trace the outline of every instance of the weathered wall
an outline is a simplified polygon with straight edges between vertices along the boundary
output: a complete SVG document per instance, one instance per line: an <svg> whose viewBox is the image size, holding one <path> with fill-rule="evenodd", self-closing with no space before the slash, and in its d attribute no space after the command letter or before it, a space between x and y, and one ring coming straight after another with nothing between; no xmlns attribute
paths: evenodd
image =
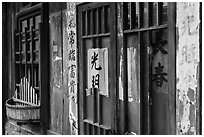
<svg viewBox="0 0 204 137"><path fill-rule="evenodd" d="M76 41L77 43L76 36L76 3L72 2L66 3L50 3L50 50L51 64L50 95L50 108L51 112L50 123L50 130L57 133L62 134L77 134L77 56Z"/></svg>
<svg viewBox="0 0 204 137"><path fill-rule="evenodd" d="M189 3L183 2L185 3L177 3L177 44L176 55L177 53L176 62L176 77L177 81L176 90L176 114L177 134L197 134L199 133L197 125L198 123L197 118L199 115L199 92L199 77L200 79L199 66L200 62L199 57L199 50L200 52L199 43L199 3Z"/></svg>
<svg viewBox="0 0 204 137"><path fill-rule="evenodd" d="M66 43L64 46L65 58L63 59L65 62L64 66L65 66L64 70L66 71L67 77L67 90L69 105L69 112L68 117L69 115L69 121L71 133L70 134L74 135L78 134L78 123L77 118L78 120L77 103L77 91L78 87L77 70L77 43L76 20L76 2L68 2L67 5L67 12L65 13L66 19L66 24L67 24L64 28L64 30L66 33L65 37Z"/></svg>

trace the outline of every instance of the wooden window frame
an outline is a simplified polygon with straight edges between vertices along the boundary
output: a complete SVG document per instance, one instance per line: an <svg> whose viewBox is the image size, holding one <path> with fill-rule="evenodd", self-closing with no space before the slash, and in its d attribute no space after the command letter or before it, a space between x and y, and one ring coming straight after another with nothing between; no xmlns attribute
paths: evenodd
<svg viewBox="0 0 204 137"><path fill-rule="evenodd" d="M25 10L21 11L18 13L16 15L15 21L17 25L16 25L14 29L17 29L17 27L19 20L22 20L27 17L32 15L33 13L36 14L41 14L41 22L39 28L40 32L40 38L39 36L40 41L39 52L39 79L40 79L39 83L40 99L41 103L40 110L40 122L41 128L40 126L41 132L42 134L46 134L47 129L48 131L49 123L50 111L49 108L49 75L50 71L49 70L48 72L50 63L49 60L49 35L49 7L48 3L41 3L31 7L30 7ZM16 58L13 63L14 63L14 67ZM15 46L15 45L16 41L14 44L14 48ZM15 54L15 51L12 52ZM15 35L14 33L14 37L15 39ZM15 73L14 78L16 75ZM15 70L17 69L15 68L14 68Z"/></svg>

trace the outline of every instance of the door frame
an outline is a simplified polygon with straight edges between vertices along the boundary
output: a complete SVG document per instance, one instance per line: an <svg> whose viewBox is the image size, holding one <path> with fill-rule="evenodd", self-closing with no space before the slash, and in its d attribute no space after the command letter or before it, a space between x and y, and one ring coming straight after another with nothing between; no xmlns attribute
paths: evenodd
<svg viewBox="0 0 204 137"><path fill-rule="evenodd" d="M83 122L85 111L84 107L85 108L84 96L86 96L83 91L85 90L85 86L86 86L83 81L85 81L85 73L83 73L83 67L86 62L86 58L83 57L85 50L85 49L82 45L82 22L81 24L82 17L81 15L82 11L90 9L94 7L94 8L99 7L103 5L103 7L105 3L99 3L96 2L92 3L83 3L76 6L77 16L77 22L76 20L77 28L77 41L78 59L79 59L77 63L79 67L78 68L78 81L79 81L77 86L79 87L77 93L78 113L78 134L84 134L84 120ZM111 130L112 134L117 134L118 132L118 107L118 103L116 102L118 99L117 93L118 81L116 75L117 77L117 58L116 60L116 64L112 66L115 71L115 75L114 80L115 87L114 91L111 91L111 109L112 107L111 114ZM117 38L117 33L116 14L116 2L110 2L112 3L107 3L105 4L110 5L110 13L112 14L112 18L110 26L112 26L110 29L110 45L115 47L113 47L115 53L111 53L116 55L113 56L117 57L117 46L116 42Z"/></svg>

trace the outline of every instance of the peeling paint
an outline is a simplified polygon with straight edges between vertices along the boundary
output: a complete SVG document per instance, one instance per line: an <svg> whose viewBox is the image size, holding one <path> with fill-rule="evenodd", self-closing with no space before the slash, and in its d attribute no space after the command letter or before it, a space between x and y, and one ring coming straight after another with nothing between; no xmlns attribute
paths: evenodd
<svg viewBox="0 0 204 137"><path fill-rule="evenodd" d="M176 75L177 82L176 89L177 87L176 100L177 103L176 108L176 112L177 130L177 134L195 134L200 131L196 131L196 116L199 114L196 114L196 103L197 105L196 99L199 96L196 96L198 91L197 90L199 80L197 76L198 71L197 68L199 64L199 32L199 22L200 24L199 15L199 3L194 2L196 3L191 2L191 3L184 2L182 3L177 3L177 36L178 34L177 41L177 53L176 62L177 62L176 66L177 66L176 70L177 74Z"/></svg>
<svg viewBox="0 0 204 137"><path fill-rule="evenodd" d="M76 135L78 134L78 130L77 113L77 88L78 90L77 83L78 83L77 78L77 47L76 42L77 44L76 31L76 2L68 2L67 5L67 10L66 14L67 20L67 28L68 39L67 37L68 43L68 81L68 85L69 103L69 118L71 130L71 135Z"/></svg>
<svg viewBox="0 0 204 137"><path fill-rule="evenodd" d="M124 54L123 45L123 32L122 28L123 28L122 24L123 26L122 21L123 23L122 17L121 8L123 5L122 3L118 3L117 5L118 9L117 12L118 10L118 18L117 16L118 22L117 20L118 24L117 26L118 28L117 27L118 33L118 43L119 43L121 47L120 52L120 66L119 70L120 70L119 74L120 72L119 77L119 98L120 100L124 100L123 92L124 90L123 79L124 81L123 76L123 70L124 72L123 67L124 69L123 64L123 58Z"/></svg>

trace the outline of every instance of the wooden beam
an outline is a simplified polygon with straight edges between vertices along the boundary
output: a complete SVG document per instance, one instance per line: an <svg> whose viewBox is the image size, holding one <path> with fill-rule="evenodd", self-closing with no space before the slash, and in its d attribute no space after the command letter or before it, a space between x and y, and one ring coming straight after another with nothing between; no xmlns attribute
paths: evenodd
<svg viewBox="0 0 204 137"><path fill-rule="evenodd" d="M171 3L173 2L169 3L168 4L168 25L168 71L169 69L168 76L168 82L169 80L168 89L169 87L168 92L169 92L168 96L169 102L168 100L169 107L168 105L169 113L169 126L168 132L169 130L169 134L176 134L176 3Z"/></svg>

